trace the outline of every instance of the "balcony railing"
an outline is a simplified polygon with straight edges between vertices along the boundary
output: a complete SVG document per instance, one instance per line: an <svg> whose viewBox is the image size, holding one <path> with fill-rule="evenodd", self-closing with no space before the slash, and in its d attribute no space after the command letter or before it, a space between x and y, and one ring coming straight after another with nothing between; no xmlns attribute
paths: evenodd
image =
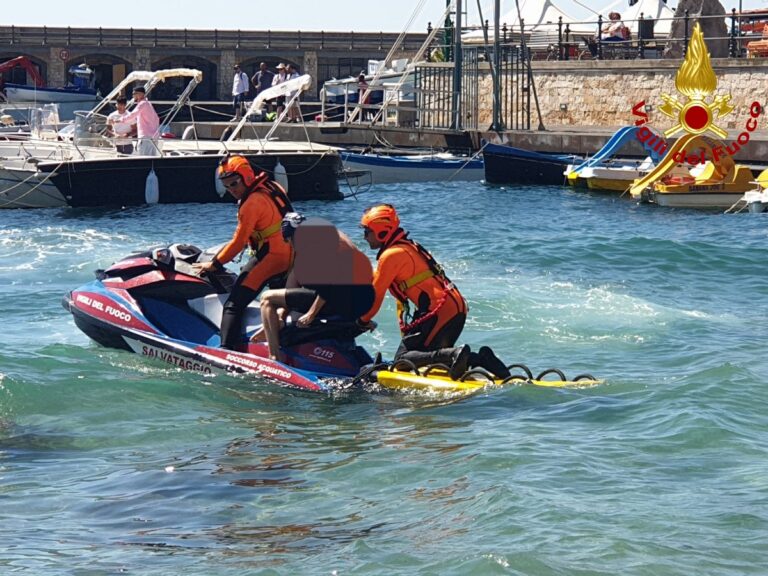
<svg viewBox="0 0 768 576"><path fill-rule="evenodd" d="M724 16L700 16L695 18L687 12L681 17L652 19L641 13L637 20L622 20L632 31L631 37L622 41L605 41L601 36L600 32L606 22L600 16L597 20L577 22L563 22L562 18L555 22L529 26L523 21L521 26L503 23L500 28L500 42L502 46L520 45L523 37L533 60L589 60L661 58L669 47L677 46L681 53L685 54L695 20L722 20L724 33L720 36L707 36L706 41L724 40L727 44L727 57L738 58L767 55L748 50L748 44L752 41L765 39L768 45L768 34L762 31L763 20L768 24L768 10L761 18L759 31L752 25L759 17L749 13L738 13L735 9ZM474 44L484 44L486 37L493 42L493 32L487 20L483 27L475 28ZM676 21L682 21L682 35L678 38L669 38L665 31ZM453 45L435 45L433 52L451 57ZM488 53L492 54L492 46L488 46Z"/></svg>
<svg viewBox="0 0 768 576"><path fill-rule="evenodd" d="M272 49L368 50L386 50L399 38L397 33L374 32L370 33L352 32L301 31L205 30L167 29L67 28L0 26L0 45L12 46L19 45L130 48L179 48L249 50ZM403 46L403 50L416 50L426 38L426 33L407 34Z"/></svg>

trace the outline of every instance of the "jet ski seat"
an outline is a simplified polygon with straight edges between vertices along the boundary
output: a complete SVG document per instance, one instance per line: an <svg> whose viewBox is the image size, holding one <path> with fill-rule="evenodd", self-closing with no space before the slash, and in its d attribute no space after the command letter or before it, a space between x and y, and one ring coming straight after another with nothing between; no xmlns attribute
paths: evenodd
<svg viewBox="0 0 768 576"><path fill-rule="evenodd" d="M223 306L229 294L210 294L188 301L189 306L196 312L205 317L216 326L220 328L223 311ZM250 334L261 327L260 305L258 300L255 300L248 305L245 315L244 323L246 334Z"/></svg>

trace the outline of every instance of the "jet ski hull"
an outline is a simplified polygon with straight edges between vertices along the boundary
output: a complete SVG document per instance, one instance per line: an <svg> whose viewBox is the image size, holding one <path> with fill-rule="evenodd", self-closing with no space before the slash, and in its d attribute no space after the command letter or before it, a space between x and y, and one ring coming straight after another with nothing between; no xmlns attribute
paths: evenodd
<svg viewBox="0 0 768 576"><path fill-rule="evenodd" d="M354 377L362 366L372 361L370 355L353 340L361 332L356 326L324 320L308 328L289 326L281 332L282 352L285 362L270 360L266 343L249 341L249 337L260 325L259 305L253 302L246 313L242 352L220 348L219 327L223 303L235 276L224 271L218 279L202 279L194 273L191 264L200 254L199 249L183 245L171 245L179 247L175 259L168 248L131 256L118 262L106 270L97 271L97 278L64 296L62 304L72 314L76 326L90 338L103 346L133 352L148 359L166 363L176 368L202 373L224 372L258 376L284 386L315 392L332 391L334 382Z"/></svg>
<svg viewBox="0 0 768 576"><path fill-rule="evenodd" d="M309 373L257 355L171 339L154 332L150 326L146 331L129 326L125 316L113 316L115 320L84 310L83 306L91 306L86 299L96 303L102 300L92 298L93 294L83 291L74 291L64 298L63 304L73 315L75 323L89 338L106 347L133 352L145 358L167 364L178 369L206 374L221 373L255 375L267 378L281 385L309 391L327 391L331 389L322 379L323 375Z"/></svg>

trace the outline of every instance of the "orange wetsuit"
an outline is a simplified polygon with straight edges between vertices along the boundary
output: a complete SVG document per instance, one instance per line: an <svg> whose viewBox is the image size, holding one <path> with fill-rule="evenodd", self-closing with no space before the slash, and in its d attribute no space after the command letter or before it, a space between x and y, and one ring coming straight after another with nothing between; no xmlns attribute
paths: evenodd
<svg viewBox="0 0 768 576"><path fill-rule="evenodd" d="M274 182L267 182L265 177L258 179L252 188L240 202L238 213L238 224L231 241L220 250L214 260L215 265L222 265L228 263L248 245L254 251L254 255L242 270L224 306L221 328L221 339L223 348L237 349L242 341L242 319L247 306L269 282L279 280L286 275L292 261L292 250L289 244L283 239L280 226L284 214L292 209L285 192Z"/></svg>
<svg viewBox="0 0 768 576"><path fill-rule="evenodd" d="M238 224L232 239L219 252L215 258L216 262L223 265L231 261L248 245L254 252L257 261L240 284L253 290L260 291L271 278L286 273L291 263L292 250L289 244L283 239L280 229L283 213L265 188L258 186L241 201L238 212Z"/></svg>
<svg viewBox="0 0 768 576"><path fill-rule="evenodd" d="M435 350L453 346L461 333L468 309L467 303L457 288L448 280L428 253L406 238L405 234L401 232L378 253L378 263L373 280L375 300L371 309L361 317L361 321L366 322L371 320L379 310L387 289L399 301L401 330L404 338L396 357L406 350ZM417 307L412 319L406 317L406 308L409 301Z"/></svg>

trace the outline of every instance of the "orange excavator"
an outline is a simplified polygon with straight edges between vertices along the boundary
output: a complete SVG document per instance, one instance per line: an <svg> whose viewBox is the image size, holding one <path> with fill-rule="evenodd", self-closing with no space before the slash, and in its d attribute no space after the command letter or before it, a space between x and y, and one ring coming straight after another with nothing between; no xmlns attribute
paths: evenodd
<svg viewBox="0 0 768 576"><path fill-rule="evenodd" d="M36 87L41 88L45 86L45 82L40 73L37 67L30 59L25 56L19 56L0 64L0 90L4 89L4 78L1 76L17 67L23 68L34 83Z"/></svg>

